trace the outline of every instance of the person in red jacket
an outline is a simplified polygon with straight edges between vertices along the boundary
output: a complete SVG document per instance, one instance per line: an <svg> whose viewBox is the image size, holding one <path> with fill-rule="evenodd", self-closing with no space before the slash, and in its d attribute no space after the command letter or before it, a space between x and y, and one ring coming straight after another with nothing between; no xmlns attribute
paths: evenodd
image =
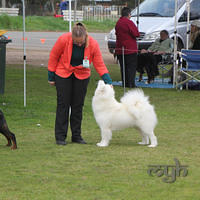
<svg viewBox="0 0 200 200"><path fill-rule="evenodd" d="M116 47L115 52L119 61L120 65L121 73L122 84L124 87L124 81L125 83L125 87L127 87L131 88L135 87L135 79L137 64L137 50L138 52L137 46L136 37L139 37L139 33L137 28L134 23L130 20L131 16L131 12L130 8L126 7L125 6L122 10L120 19L117 22L115 27L116 35ZM123 69L123 47L124 49L124 63L125 69ZM125 71L125 75L124 74ZM125 80L124 79L125 76Z"/></svg>
<svg viewBox="0 0 200 200"><path fill-rule="evenodd" d="M86 144L81 135L82 110L91 72L90 67L91 63L93 63L94 67L98 73L107 84L112 84L112 81L103 60L98 43L92 37L88 35L85 26L81 23L77 23L73 28L71 33L66 33L60 36L53 47L50 53L48 65L48 82L52 85L56 85L57 95L57 105L55 127L55 134L56 144L61 145L66 145L66 140L68 128L69 120L72 134L72 142L83 144Z"/></svg>

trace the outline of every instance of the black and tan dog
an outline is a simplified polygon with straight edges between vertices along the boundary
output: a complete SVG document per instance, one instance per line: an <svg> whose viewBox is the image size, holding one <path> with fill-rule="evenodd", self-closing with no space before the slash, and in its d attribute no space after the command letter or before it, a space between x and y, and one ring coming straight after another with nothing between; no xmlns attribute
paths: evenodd
<svg viewBox="0 0 200 200"><path fill-rule="evenodd" d="M8 142L7 146L11 146L11 149L16 149L17 147L16 139L14 134L9 130L6 120L2 111L0 109L0 133L1 133L6 137Z"/></svg>

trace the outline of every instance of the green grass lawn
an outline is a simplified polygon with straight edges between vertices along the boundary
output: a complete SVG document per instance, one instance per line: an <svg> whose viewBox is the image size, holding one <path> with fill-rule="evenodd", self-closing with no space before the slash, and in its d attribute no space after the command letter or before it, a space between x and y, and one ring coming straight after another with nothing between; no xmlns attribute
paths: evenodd
<svg viewBox="0 0 200 200"><path fill-rule="evenodd" d="M68 31L69 27L69 22L63 20L63 18L56 18L52 16L27 16L26 19L26 31ZM22 16L20 16L14 17L5 15L1 15L0 18L0 29L4 29L12 31L22 31L23 29L23 20ZM109 20L105 20L100 22L96 21L83 21L87 28L88 32L109 32L115 26L116 22L116 21ZM73 27L73 22L72 25Z"/></svg>
<svg viewBox="0 0 200 200"><path fill-rule="evenodd" d="M47 79L47 72L46 68L27 67L27 107L23 108L23 68L20 66L7 66L6 71L6 83L5 94L0 97L0 109L4 112L10 129L15 133L18 144L18 149L14 151L5 146L6 142L5 138L0 134L0 200L199 200L200 196L200 147L199 143L200 139L200 109L199 105L200 91L177 91L174 89L156 89L144 88L145 94L149 95L151 103L155 105L155 109L158 117L158 124L155 130L159 145L155 148L149 148L145 146L140 146L136 143L141 139L137 129L127 129L113 133L113 138L109 147L103 148L96 147L96 143L100 141L100 131L94 119L91 107L91 102L99 77L96 72L93 72L90 82L85 102L82 130L82 136L87 141L87 145L71 144L71 132L68 133L68 144L65 146L56 146L54 136L54 127L56 104L56 96L55 87L48 86ZM188 165L188 177L178 177L175 183L165 183L161 180L166 176L161 177L147 175L148 165L159 164L174 165L174 158L178 159L182 165ZM109 68L113 80L120 80L119 68L114 65L110 65ZM115 86L116 97L118 101L123 94L123 88ZM37 124L41 124L40 128Z"/></svg>

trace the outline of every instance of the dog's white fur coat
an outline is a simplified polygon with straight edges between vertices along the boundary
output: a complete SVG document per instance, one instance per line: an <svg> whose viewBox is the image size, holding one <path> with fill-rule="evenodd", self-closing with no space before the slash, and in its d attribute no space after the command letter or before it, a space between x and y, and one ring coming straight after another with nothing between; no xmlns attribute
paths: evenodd
<svg viewBox="0 0 200 200"><path fill-rule="evenodd" d="M135 89L128 92L121 98L120 102L116 101L114 89L109 85L105 84L101 79L99 82L92 100L92 107L96 121L99 126L101 130L101 141L97 145L102 147L104 146L108 146L110 141L112 137L112 130L118 130L130 127L137 127L140 131L142 135L142 142L139 142L139 144L144 145L149 144L149 138L151 143L148 147L156 147L158 143L157 144L157 139L154 133L154 129L157 123L157 119L156 114L153 106L149 102L148 97L144 95L143 90L139 89Z"/></svg>

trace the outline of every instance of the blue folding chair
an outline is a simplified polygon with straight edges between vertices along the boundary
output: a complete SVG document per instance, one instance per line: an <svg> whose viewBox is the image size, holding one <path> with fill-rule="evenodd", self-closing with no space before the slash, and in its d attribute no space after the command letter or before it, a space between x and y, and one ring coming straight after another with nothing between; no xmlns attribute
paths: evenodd
<svg viewBox="0 0 200 200"><path fill-rule="evenodd" d="M181 65L179 69L178 67L178 74L177 87L181 89L186 86L187 90L188 89L188 85L195 82L195 83L200 84L200 50L190 50L182 49L181 52ZM183 60L185 60L186 64L183 64Z"/></svg>

